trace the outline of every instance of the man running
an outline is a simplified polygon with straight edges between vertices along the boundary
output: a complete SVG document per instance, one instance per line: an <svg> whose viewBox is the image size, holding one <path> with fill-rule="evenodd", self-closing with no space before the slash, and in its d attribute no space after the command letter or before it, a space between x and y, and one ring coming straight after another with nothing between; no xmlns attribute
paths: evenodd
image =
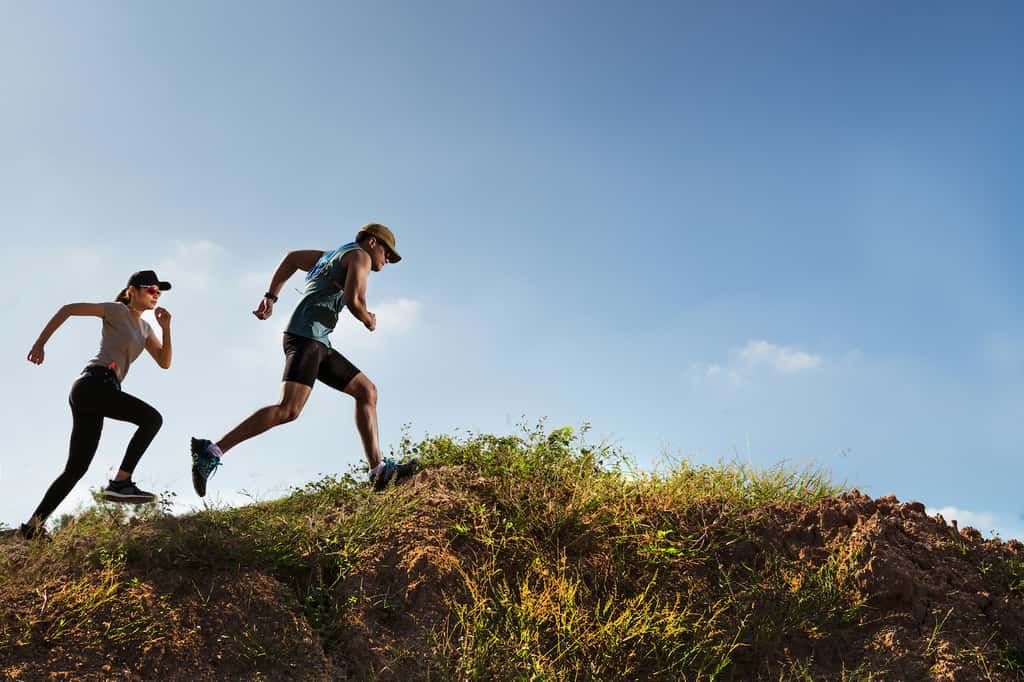
<svg viewBox="0 0 1024 682"><path fill-rule="evenodd" d="M379 445L376 408L377 394L375 385L345 357L332 348L328 336L335 329L341 309L345 306L371 333L376 327L376 316L366 308L366 288L369 271L380 272L386 263L397 263L401 258L397 252L393 232L383 224L369 223L359 230L354 241L327 252L312 250L293 251L287 254L274 273L268 290L253 313L260 321L269 318L282 286L299 269L307 272L305 290L283 334L285 360L281 397L278 403L259 409L216 442L195 438L191 440L193 486L200 497L205 496L207 481L221 463L221 458L234 446L269 429L297 418L309 398L315 379L356 398L355 419L370 470L369 478L374 490L383 491L392 480L397 484L411 476L417 469L417 460L399 464L382 458Z"/></svg>

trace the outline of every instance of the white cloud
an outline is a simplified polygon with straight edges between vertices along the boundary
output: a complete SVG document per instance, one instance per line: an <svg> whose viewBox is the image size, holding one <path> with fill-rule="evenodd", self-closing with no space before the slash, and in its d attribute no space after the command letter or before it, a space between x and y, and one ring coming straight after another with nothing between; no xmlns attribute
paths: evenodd
<svg viewBox="0 0 1024 682"><path fill-rule="evenodd" d="M419 319L422 306L421 302L405 298L401 298L391 302L384 303L378 306L375 312L378 326L389 333L404 334L413 328Z"/></svg>
<svg viewBox="0 0 1024 682"><path fill-rule="evenodd" d="M712 364L694 363L690 369L690 375L693 382L698 383L705 379L720 380L724 380L735 385L741 383L742 377L740 373L737 369L730 367L723 367L717 364Z"/></svg>
<svg viewBox="0 0 1024 682"><path fill-rule="evenodd" d="M955 519L961 529L967 526L974 527L985 535L997 534L1005 540L1013 538L1024 539L1024 528L1020 527L1019 520L1011 520L1000 514L989 512L978 512L962 509L952 506L946 506L939 508L927 508L925 512L930 515L941 514L947 522Z"/></svg>
<svg viewBox="0 0 1024 682"><path fill-rule="evenodd" d="M763 340L751 340L741 348L733 350L730 354L730 361L727 365L696 363L690 367L690 374L693 381L698 382L703 379L724 380L736 386L757 372L765 370L788 375L823 367L824 359L820 356L787 346L778 346Z"/></svg>
<svg viewBox="0 0 1024 682"><path fill-rule="evenodd" d="M217 276L220 257L227 250L214 242L207 240L190 241L173 241L170 246L170 254L154 267L160 277L169 280L180 288L184 286L191 290L207 291Z"/></svg>
<svg viewBox="0 0 1024 682"><path fill-rule="evenodd" d="M747 343L735 356L735 361L739 366L748 368L767 367L781 373L793 373L805 370L817 368L822 365L822 358L790 347L781 347L762 340L754 340Z"/></svg>
<svg viewBox="0 0 1024 682"><path fill-rule="evenodd" d="M407 333L418 325L420 318L421 302L409 299L401 298L396 300L369 306L370 311L376 315L376 330L371 333L348 312L344 310L331 342L340 349L368 351L382 348L383 343Z"/></svg>

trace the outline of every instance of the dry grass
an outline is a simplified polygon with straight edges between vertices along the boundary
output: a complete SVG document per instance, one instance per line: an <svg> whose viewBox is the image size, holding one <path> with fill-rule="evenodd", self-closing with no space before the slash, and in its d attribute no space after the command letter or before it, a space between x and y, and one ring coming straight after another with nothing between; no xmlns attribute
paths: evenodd
<svg viewBox="0 0 1024 682"><path fill-rule="evenodd" d="M414 443L404 438L395 455L419 458L429 470L409 484L376 496L354 475L320 479L281 499L234 509L208 509L177 518L158 504L129 517L122 509L99 503L57 530L53 544L9 542L0 547L0 670L16 680L65 671L82 680L154 675L169 679L260 678L286 679L393 678L476 680L507 679L668 679L886 679L886 670L859 648L847 646L879 620L856 583L866 559L859 547L840 539L797 547L776 531L780 524L843 492L820 470L777 467L765 471L728 462L711 468L677 460L656 474L641 472L612 447L586 442L586 432L535 426L516 436L436 436ZM1019 651L994 639L988 647L965 648L959 655L994 679L1012 679L1021 669ZM1021 563L1010 556L981 569L1011 592L1020 588ZM920 658L941 656L936 634Z"/></svg>

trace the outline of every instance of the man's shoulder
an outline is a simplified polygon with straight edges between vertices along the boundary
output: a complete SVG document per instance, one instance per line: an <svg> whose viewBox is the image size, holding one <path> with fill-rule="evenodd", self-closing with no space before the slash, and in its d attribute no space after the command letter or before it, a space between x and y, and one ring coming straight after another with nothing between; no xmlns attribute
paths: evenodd
<svg viewBox="0 0 1024 682"><path fill-rule="evenodd" d="M362 249L363 248L355 244L355 247L342 250L339 250L337 257L337 262L347 265L352 263L363 262L368 262L370 258L369 253Z"/></svg>
<svg viewBox="0 0 1024 682"><path fill-rule="evenodd" d="M349 258L350 254L362 252L362 247L353 242L345 244L331 250L323 252L320 262L325 265L334 265L339 263L344 259Z"/></svg>

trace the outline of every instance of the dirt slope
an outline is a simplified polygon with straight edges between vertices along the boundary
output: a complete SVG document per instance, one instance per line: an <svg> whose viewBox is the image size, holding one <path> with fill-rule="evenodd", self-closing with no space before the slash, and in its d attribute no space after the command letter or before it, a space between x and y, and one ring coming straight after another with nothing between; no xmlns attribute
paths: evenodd
<svg viewBox="0 0 1024 682"><path fill-rule="evenodd" d="M503 593L520 605L544 585L571 575L584 615L594 619L603 595L636 596L656 572L661 596L700 594L686 591L705 580L708 594L727 594L716 574L779 565L804 568L784 573L793 585L780 588L805 609L807 599L832 599L828 618L815 616L789 625L763 589L746 601L728 602L708 626L743 631L717 671L696 662L673 679L753 679L1024 680L1024 545L983 539L975 529L959 529L925 513L923 505L850 493L817 501L779 503L737 512L711 498L687 509L653 508L642 511L659 524L656 538L679 538L654 560L625 565L617 552L628 533L597 505L546 532L540 522L530 525L553 550L554 562L538 569L526 556L494 547L526 536L525 530L505 541L483 527L506 494L495 481L463 466L421 472L410 484L385 495L360 499L359 514L377 513L383 525L391 507L401 522L361 545L353 535L315 556L310 548L287 552L288 537L272 543L280 553L271 561L253 555L238 528L203 515L129 523L118 530L118 542L69 527L48 548L9 538L0 545L0 671L7 680L189 679L483 679L500 674L462 661L470 647L469 605L498 612ZM662 650L649 660L625 652L621 667L610 657L604 670L618 670L624 679L650 679L685 653L686 647ZM567 679L599 679L597 659L619 654L601 652L590 663L571 653L554 666ZM324 524L342 534L354 527L349 507L308 512L300 523ZM485 557L505 557L485 581L478 578ZM807 587L834 575L842 595ZM658 506L647 494L627 504ZM661 640L648 640L638 651L662 648ZM559 510L538 508L536 520Z"/></svg>

